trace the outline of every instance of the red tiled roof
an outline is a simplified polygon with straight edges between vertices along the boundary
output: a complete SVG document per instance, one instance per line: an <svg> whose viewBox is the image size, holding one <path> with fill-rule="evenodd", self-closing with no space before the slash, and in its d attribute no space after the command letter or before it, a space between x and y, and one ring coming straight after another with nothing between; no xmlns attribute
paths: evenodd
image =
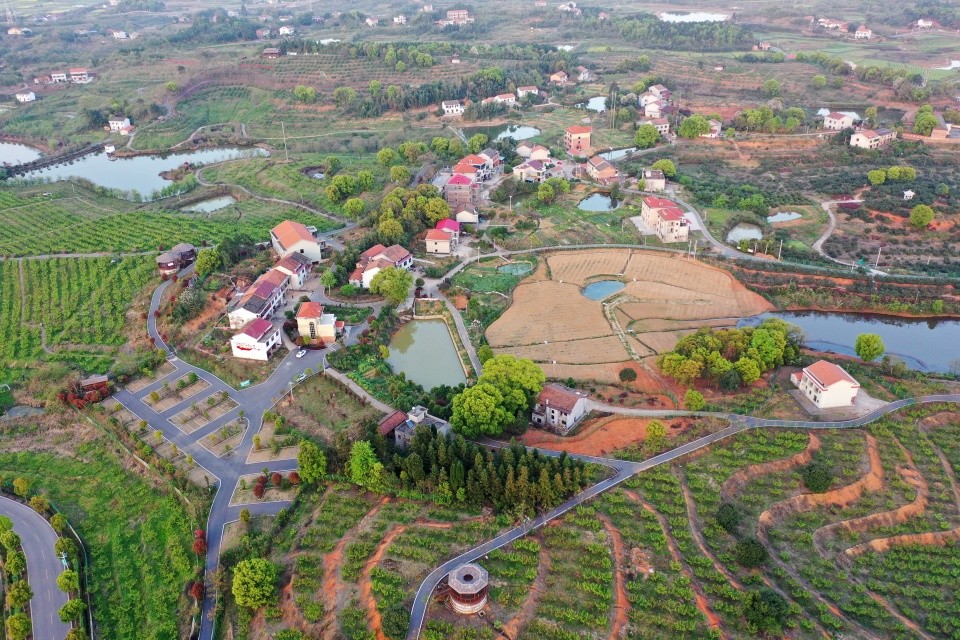
<svg viewBox="0 0 960 640"><path fill-rule="evenodd" d="M426 234L426 241L449 241L453 238L451 232L445 230L437 229L429 229Z"/></svg>
<svg viewBox="0 0 960 640"><path fill-rule="evenodd" d="M476 168L472 165L465 162L462 162L453 167L453 172L455 175L468 174L476 174Z"/></svg>
<svg viewBox="0 0 960 640"><path fill-rule="evenodd" d="M386 248L383 244L376 244L365 251L361 254L360 258L372 258L377 256L384 252Z"/></svg>
<svg viewBox="0 0 960 640"><path fill-rule="evenodd" d="M306 269L306 265L298 260L292 257L294 255L301 255L299 254L290 254L277 263L277 268L283 268L295 273Z"/></svg>
<svg viewBox="0 0 960 640"><path fill-rule="evenodd" d="M674 207L658 209L658 216L665 221L675 221L684 219L684 214L681 209Z"/></svg>
<svg viewBox="0 0 960 640"><path fill-rule="evenodd" d="M262 280L255 284L252 295L265 299L270 299L278 289L278 285L264 280Z"/></svg>
<svg viewBox="0 0 960 640"><path fill-rule="evenodd" d="M545 385L538 398L538 403L565 413L570 413L581 398L585 398L587 394L569 388L555 383L549 383Z"/></svg>
<svg viewBox="0 0 960 640"><path fill-rule="evenodd" d="M271 231L277 238L281 246L285 248L290 248L299 241L316 242L316 239L304 225L298 222L289 220L285 220L273 228Z"/></svg>
<svg viewBox="0 0 960 640"><path fill-rule="evenodd" d="M392 245L383 251L383 256L393 263L398 263L410 257L410 252L400 245Z"/></svg>
<svg viewBox="0 0 960 640"><path fill-rule="evenodd" d="M484 158L476 154L471 154L464 157L457 165L465 163L471 165L486 164L487 160ZM511 96L512 98L512 94L505 94Z"/></svg>
<svg viewBox="0 0 960 640"><path fill-rule="evenodd" d="M387 435L391 433L399 426L407 421L407 415L403 412L398 410L384 418L378 423L378 430L381 435Z"/></svg>
<svg viewBox="0 0 960 640"><path fill-rule="evenodd" d="M273 326L272 322L261 318L257 318L246 324L240 332L256 340L258 340L264 336Z"/></svg>
<svg viewBox="0 0 960 640"><path fill-rule="evenodd" d="M468 185L472 184L472 181L464 175L458 174L452 177L447 183L449 185ZM472 170L472 167L469 168Z"/></svg>
<svg viewBox="0 0 960 640"><path fill-rule="evenodd" d="M450 218L439 221L435 228L439 230L446 230L455 232L459 232L460 226L459 222Z"/></svg>
<svg viewBox="0 0 960 640"><path fill-rule="evenodd" d="M309 301L302 304L299 309L296 318L319 318L323 313L323 305L318 302L313 301Z"/></svg>
<svg viewBox="0 0 960 640"><path fill-rule="evenodd" d="M645 196L642 201L649 207L655 209L676 207L677 205L672 201L667 199L654 196Z"/></svg>
<svg viewBox="0 0 960 640"><path fill-rule="evenodd" d="M851 117L846 114L841 113L837 112L830 112L826 117L836 120Z"/></svg>
<svg viewBox="0 0 960 640"><path fill-rule="evenodd" d="M592 133L592 127L590 126L574 125L567 128L565 132L572 134L587 134Z"/></svg>
<svg viewBox="0 0 960 640"><path fill-rule="evenodd" d="M820 360L805 368L804 372L812 376L826 388L831 386L841 381L847 381L859 388L859 383L842 368L839 366L824 360Z"/></svg>
<svg viewBox="0 0 960 640"><path fill-rule="evenodd" d="M261 282L267 282L279 287L283 282L289 278L289 276L278 269L273 268L260 277Z"/></svg>

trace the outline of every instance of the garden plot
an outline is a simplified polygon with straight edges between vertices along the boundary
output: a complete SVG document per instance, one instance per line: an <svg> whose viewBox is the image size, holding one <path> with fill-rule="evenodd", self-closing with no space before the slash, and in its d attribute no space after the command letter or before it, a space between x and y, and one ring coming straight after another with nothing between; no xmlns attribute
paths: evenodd
<svg viewBox="0 0 960 640"><path fill-rule="evenodd" d="M241 443L248 424L247 418L236 418L212 433L203 438L200 442L202 446L218 457L222 457L230 452L234 449Z"/></svg>
<svg viewBox="0 0 960 640"><path fill-rule="evenodd" d="M347 393L328 376L318 375L310 377L298 386L293 404L281 403L276 410L289 427L313 436L318 436L331 444L336 433L346 431L352 436L360 437L360 427L369 420L378 420L382 417L379 411L355 397L352 393Z"/></svg>
<svg viewBox="0 0 960 640"><path fill-rule="evenodd" d="M264 502L291 501L296 494L296 486L290 483L289 477L277 472L268 475L260 474L249 474L241 476L238 481L230 500L230 506ZM258 486L263 486L263 492L258 496Z"/></svg>
<svg viewBox="0 0 960 640"><path fill-rule="evenodd" d="M152 392L142 400L158 413L162 413L202 391L211 385L192 372L180 378L172 385L166 382L160 389Z"/></svg>
<svg viewBox="0 0 960 640"><path fill-rule="evenodd" d="M299 438L287 429L282 418L268 419L273 416L265 416L261 429L253 438L253 445L247 457L247 463L258 463L276 460L296 459L299 453Z"/></svg>
<svg viewBox="0 0 960 640"><path fill-rule="evenodd" d="M131 393L137 393L159 380L176 371L176 369L173 364L167 361L160 365L154 373L153 377L144 377L138 378L127 385L126 389Z"/></svg>
<svg viewBox="0 0 960 640"><path fill-rule="evenodd" d="M237 407L238 403L231 399L224 390L194 403L170 418L171 422L183 432L189 434L201 428Z"/></svg>
<svg viewBox="0 0 960 640"><path fill-rule="evenodd" d="M636 358L644 359L671 349L679 337L701 326L724 326L733 324L737 318L755 315L771 308L764 300L741 285L728 273L685 257L629 249L606 249L554 253L545 258L550 271L539 269L515 288L511 307L486 330L486 337L493 349L532 359L543 366L549 376L563 378L613 380L621 364ZM625 289L602 304L584 297L580 287L603 278L625 282ZM630 345L633 355L625 348L624 342ZM610 316L619 326L611 325Z"/></svg>

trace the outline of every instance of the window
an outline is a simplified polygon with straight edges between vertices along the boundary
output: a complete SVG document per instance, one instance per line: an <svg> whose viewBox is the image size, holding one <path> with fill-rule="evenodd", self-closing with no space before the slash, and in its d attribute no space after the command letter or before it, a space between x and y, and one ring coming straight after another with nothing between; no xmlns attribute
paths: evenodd
<svg viewBox="0 0 960 640"><path fill-rule="evenodd" d="M309 329L310 337L312 338L316 338L316 327L315 323L311 322L309 324Z"/></svg>

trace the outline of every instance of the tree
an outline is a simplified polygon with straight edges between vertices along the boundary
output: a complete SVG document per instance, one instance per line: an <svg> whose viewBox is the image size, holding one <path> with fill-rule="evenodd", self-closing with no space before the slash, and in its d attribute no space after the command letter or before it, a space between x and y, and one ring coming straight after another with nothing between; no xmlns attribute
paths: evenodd
<svg viewBox="0 0 960 640"><path fill-rule="evenodd" d="M343 204L343 211L353 218L359 218L364 212L366 208L366 204L362 199L354 197L349 199ZM400 168L398 167L394 167L393 169Z"/></svg>
<svg viewBox="0 0 960 640"><path fill-rule="evenodd" d="M84 629L80 628L76 628L70 630L65 637L65 640L89 640L88 636Z"/></svg>
<svg viewBox="0 0 960 640"><path fill-rule="evenodd" d="M20 477L14 479L13 483L14 493L18 496L24 498L29 494L30 488L30 483L27 479Z"/></svg>
<svg viewBox="0 0 960 640"><path fill-rule="evenodd" d="M67 601L58 611L58 615L61 621L65 623L74 623L79 621L86 610L86 604L81 600L74 598Z"/></svg>
<svg viewBox="0 0 960 640"><path fill-rule="evenodd" d="M68 522L66 518L60 513L55 513L50 519L50 523L56 533L61 534L67 529Z"/></svg>
<svg viewBox="0 0 960 640"><path fill-rule="evenodd" d="M327 292L336 285L337 281L336 273L332 268L328 268L323 273L320 278L320 282L325 288Z"/></svg>
<svg viewBox="0 0 960 640"><path fill-rule="evenodd" d="M780 82L774 79L767 79L763 85L763 92L766 97L771 98L780 96L781 92L781 86Z"/></svg>
<svg viewBox="0 0 960 640"><path fill-rule="evenodd" d="M650 449L656 451L661 449L665 440L666 434L666 428L663 423L657 420L653 420L646 426L646 443Z"/></svg>
<svg viewBox="0 0 960 640"><path fill-rule="evenodd" d="M745 538L737 543L734 552L738 563L747 568L755 568L764 564L767 560L769 555L765 547L755 538Z"/></svg>
<svg viewBox="0 0 960 640"><path fill-rule="evenodd" d="M492 358L485 363L483 373L477 381L494 385L502 396L506 411L514 415L519 415L528 411L534 399L541 391L546 379L543 370L529 359L519 358L509 354L502 354Z"/></svg>
<svg viewBox="0 0 960 640"><path fill-rule="evenodd" d="M684 119L679 128L678 133L679 136L687 139L692 139L710 132L710 125L708 120L702 115L693 115Z"/></svg>
<svg viewBox="0 0 960 640"><path fill-rule="evenodd" d="M868 171L867 175L868 179L872 185L877 186L882 184L886 181L887 175L886 171L880 169Z"/></svg>
<svg viewBox="0 0 960 640"><path fill-rule="evenodd" d="M685 405L688 410L693 411L699 411L704 409L706 403L703 395L699 392L693 389L689 389L685 395Z"/></svg>
<svg viewBox="0 0 960 640"><path fill-rule="evenodd" d="M631 382L637 380L637 375L636 370L631 367L626 367L621 369L618 375L619 379L623 382Z"/></svg>
<svg viewBox="0 0 960 640"><path fill-rule="evenodd" d="M494 353L492 349L489 345L481 345L477 350L477 356L481 364L485 363L489 360L494 357Z"/></svg>
<svg viewBox="0 0 960 640"><path fill-rule="evenodd" d="M9 517L0 515L0 534L8 531L12 531L13 525L12 521Z"/></svg>
<svg viewBox="0 0 960 640"><path fill-rule="evenodd" d="M857 335L855 343L855 351L862 360L869 362L878 359L885 351L885 345L879 335L866 333Z"/></svg>
<svg viewBox="0 0 960 640"><path fill-rule="evenodd" d="M635 145L640 149L646 149L654 147L660 140L660 133L656 126L651 124L643 124L638 127L635 136Z"/></svg>
<svg viewBox="0 0 960 640"><path fill-rule="evenodd" d="M333 91L333 99L338 108L345 109L354 103L357 98L357 94L355 90L349 87L339 87Z"/></svg>
<svg viewBox="0 0 960 640"><path fill-rule="evenodd" d="M294 89L293 93L295 98L302 103L313 103L316 99L316 90L312 87L301 85L297 85Z"/></svg>
<svg viewBox="0 0 960 640"><path fill-rule="evenodd" d="M478 153L484 149L489 141L489 137L487 135L478 133L474 135L468 140L467 145L468 150L472 153Z"/></svg>
<svg viewBox="0 0 960 640"><path fill-rule="evenodd" d="M221 267L223 263L222 256L216 248L206 248L200 250L197 255L195 265L195 269L199 277L204 278Z"/></svg>
<svg viewBox="0 0 960 640"><path fill-rule="evenodd" d="M240 510L239 518L240 522L245 526L249 526L250 521L251 517L251 514L248 508L244 508Z"/></svg>
<svg viewBox="0 0 960 640"><path fill-rule="evenodd" d="M361 191L368 191L374 188L375 182L374 176L372 172L367 170L362 170L357 173L358 184Z"/></svg>
<svg viewBox="0 0 960 640"><path fill-rule="evenodd" d="M7 551L17 551L20 547L21 539L17 533L11 530L0 533L0 542Z"/></svg>
<svg viewBox="0 0 960 640"><path fill-rule="evenodd" d="M730 534L736 535L739 529L742 519L742 515L736 507L736 506L730 503L722 503L718 509L715 517L719 525Z"/></svg>
<svg viewBox="0 0 960 640"><path fill-rule="evenodd" d="M26 559L24 553L17 551L8 551L6 555L5 567L7 572L7 575L13 577L20 576L26 569Z"/></svg>
<svg viewBox="0 0 960 640"><path fill-rule="evenodd" d="M410 614L401 604L397 604L390 607L383 613L382 620L382 628L385 635L390 638L401 639L406 637L408 629L410 625Z"/></svg>
<svg viewBox="0 0 960 640"><path fill-rule="evenodd" d="M818 462L813 462L803 468L801 472L804 484L809 490L815 493L822 493L829 489L833 481L833 476L829 467L822 463Z"/></svg>
<svg viewBox="0 0 960 640"><path fill-rule="evenodd" d="M74 593L79 591L80 585L78 573L70 569L65 569L57 578L57 585L60 590L66 593Z"/></svg>
<svg viewBox="0 0 960 640"><path fill-rule="evenodd" d="M503 396L494 385L484 382L479 382L453 397L451 424L454 431L470 438L474 438L483 435L497 436L501 434L506 426L512 423L514 416L505 409Z"/></svg>
<svg viewBox="0 0 960 640"><path fill-rule="evenodd" d="M878 116L878 108L875 106L869 106L865 111L865 117L867 122L870 126L874 126L877 122Z"/></svg>
<svg viewBox="0 0 960 640"><path fill-rule="evenodd" d="M780 594L769 588L762 589L748 593L744 609L744 614L749 624L760 633L778 634L789 613L789 605Z"/></svg>
<svg viewBox="0 0 960 640"><path fill-rule="evenodd" d="M377 162L386 167L390 167L398 161L399 157L396 151L389 147L387 147L380 150L377 154Z"/></svg>
<svg viewBox="0 0 960 640"><path fill-rule="evenodd" d="M934 218L934 210L928 205L921 204L914 207L911 211L909 220L912 225L919 229L925 228L930 225Z"/></svg>
<svg viewBox="0 0 960 640"><path fill-rule="evenodd" d="M411 176L409 171L405 166L397 165L390 168L390 175L391 181L398 184L406 184L410 182Z"/></svg>
<svg viewBox="0 0 960 640"><path fill-rule="evenodd" d="M392 244L400 241L404 234L403 225L390 214L382 216L380 221L377 226L377 234L380 240L386 244Z"/></svg>
<svg viewBox="0 0 960 640"><path fill-rule="evenodd" d="M351 450L348 462L349 474L352 482L373 492L381 492L384 488L384 468L382 463L378 460L371 444L367 441L362 440L354 443Z"/></svg>
<svg viewBox="0 0 960 640"><path fill-rule="evenodd" d="M914 123L913 132L919 135L927 136L931 135L933 129L939 125L939 120L935 115L927 113L922 114L918 114Z"/></svg>
<svg viewBox="0 0 960 640"><path fill-rule="evenodd" d="M538 188L537 193L537 197L540 202L547 204L552 203L556 198L556 193L552 186L546 183L542 183Z"/></svg>
<svg viewBox="0 0 960 640"><path fill-rule="evenodd" d="M7 637L11 640L25 640L31 634L32 626L29 617L23 613L17 613L8 617L6 624Z"/></svg>
<svg viewBox="0 0 960 640"><path fill-rule="evenodd" d="M235 566L232 585L232 592L237 605L253 609L257 609L267 604L273 594L276 580L279 574L279 567L264 558L249 558L241 561Z"/></svg>
<svg viewBox="0 0 960 640"><path fill-rule="evenodd" d="M32 590L26 580L20 580L10 585L7 590L6 601L8 607L18 609L24 607L30 600L33 596Z"/></svg>
<svg viewBox="0 0 960 640"><path fill-rule="evenodd" d="M677 169L673 161L668 159L660 159L651 165L651 170L659 170L663 171L664 175L669 178L672 178L676 176Z"/></svg>
<svg viewBox="0 0 960 640"><path fill-rule="evenodd" d="M49 499L42 495L36 495L30 499L29 504L34 510L41 514L46 514L50 509L50 504Z"/></svg>
<svg viewBox="0 0 960 640"><path fill-rule="evenodd" d="M382 295L386 298L388 303L396 305L406 299L413 281L413 276L405 269L394 267L388 267L375 274L370 284L370 292Z"/></svg>
<svg viewBox="0 0 960 640"><path fill-rule="evenodd" d="M747 357L743 357L734 363L734 367L739 374L743 384L748 385L752 384L760 378L761 372L761 368L757 361Z"/></svg>
<svg viewBox="0 0 960 640"><path fill-rule="evenodd" d="M812 77L811 83L812 87L817 90L821 90L825 88L827 83L827 78L823 75L819 74Z"/></svg>

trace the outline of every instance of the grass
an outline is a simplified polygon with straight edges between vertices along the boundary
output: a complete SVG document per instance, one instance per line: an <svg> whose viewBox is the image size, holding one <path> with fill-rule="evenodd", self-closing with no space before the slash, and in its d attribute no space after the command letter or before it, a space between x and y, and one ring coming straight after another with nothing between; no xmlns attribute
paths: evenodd
<svg viewBox="0 0 960 640"><path fill-rule="evenodd" d="M317 435L331 440L334 433L342 431L350 431L355 432L366 422L377 420L381 417L380 412L345 391L329 377L316 374L296 387L294 406L280 405L278 412L287 419L289 426L312 435Z"/></svg>
<svg viewBox="0 0 960 640"><path fill-rule="evenodd" d="M187 598L183 595L185 583L194 575L195 561L190 550L194 523L181 503L172 496L161 493L140 477L124 469L100 443L90 443L78 447L78 458L67 458L44 453L0 453L0 475L27 478L35 489L47 495L56 506L65 513L80 535L89 552L92 583L91 595L95 619L101 638L151 638L155 640L174 640L183 636L182 622L188 610Z"/></svg>

